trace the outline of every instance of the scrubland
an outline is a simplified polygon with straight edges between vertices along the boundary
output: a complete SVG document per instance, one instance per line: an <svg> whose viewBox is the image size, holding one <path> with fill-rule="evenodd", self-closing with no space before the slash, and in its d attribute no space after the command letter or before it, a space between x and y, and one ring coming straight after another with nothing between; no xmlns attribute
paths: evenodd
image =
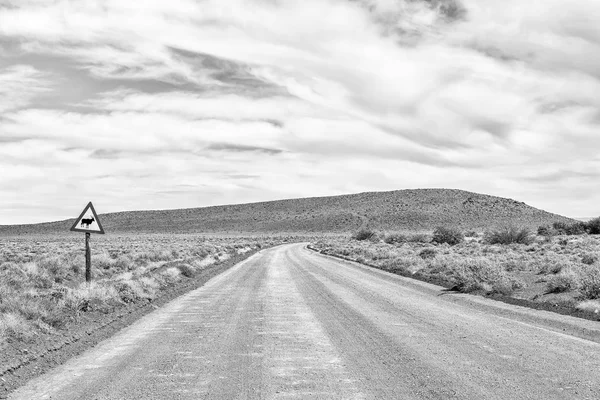
<svg viewBox="0 0 600 400"><path fill-rule="evenodd" d="M387 271L444 285L456 291L525 300L529 303L542 305L547 309L557 308L585 314L600 315L600 236L587 234L567 235L538 235L526 229L515 228L488 232L461 232L457 230L438 230L430 234L384 233L365 230L358 232L351 237L315 241L312 246L323 253L350 259ZM444 240L438 240L441 234Z"/></svg>
<svg viewBox="0 0 600 400"><path fill-rule="evenodd" d="M92 236L92 252L93 282L89 285L85 281L84 235L70 235L60 237L0 238L0 351L11 344L27 343L41 337L67 334L71 328L85 322L86 315L95 313L106 314L135 303L152 301L164 291L190 279L211 265L220 263L233 256L246 253L281 242L286 239L261 237L249 238L205 237L198 235L156 235Z"/></svg>

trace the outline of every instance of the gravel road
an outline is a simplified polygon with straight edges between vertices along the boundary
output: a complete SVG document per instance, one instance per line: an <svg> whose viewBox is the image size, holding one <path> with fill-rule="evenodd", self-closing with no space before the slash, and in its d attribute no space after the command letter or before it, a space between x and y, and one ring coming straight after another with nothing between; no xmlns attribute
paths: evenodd
<svg viewBox="0 0 600 400"><path fill-rule="evenodd" d="M299 243L264 250L209 281L206 285L171 302L76 358L23 386L8 398L15 399L271 399L275 398L328 399L600 399L600 323L513 306L480 297L447 292L442 288L314 253Z"/></svg>

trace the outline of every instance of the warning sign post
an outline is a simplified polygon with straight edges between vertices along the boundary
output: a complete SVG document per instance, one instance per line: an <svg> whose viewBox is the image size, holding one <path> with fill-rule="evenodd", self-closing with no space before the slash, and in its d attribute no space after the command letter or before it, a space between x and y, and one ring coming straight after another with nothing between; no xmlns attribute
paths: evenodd
<svg viewBox="0 0 600 400"><path fill-rule="evenodd" d="M85 233L85 249L86 271L85 276L88 283L92 281L91 264L91 258L90 239L91 233L105 234L105 233L97 214L92 203L90 201L73 225L70 230L72 231Z"/></svg>

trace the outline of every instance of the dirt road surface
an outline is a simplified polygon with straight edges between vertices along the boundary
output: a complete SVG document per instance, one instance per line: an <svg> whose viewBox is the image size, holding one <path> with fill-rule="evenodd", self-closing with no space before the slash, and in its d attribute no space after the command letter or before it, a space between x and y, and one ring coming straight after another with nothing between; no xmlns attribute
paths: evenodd
<svg viewBox="0 0 600 400"><path fill-rule="evenodd" d="M262 251L210 281L206 285L175 300L78 357L29 383L12 394L11 399L356 399L600 399L600 323L517 307L474 296L449 293L438 287L314 253L298 243Z"/></svg>

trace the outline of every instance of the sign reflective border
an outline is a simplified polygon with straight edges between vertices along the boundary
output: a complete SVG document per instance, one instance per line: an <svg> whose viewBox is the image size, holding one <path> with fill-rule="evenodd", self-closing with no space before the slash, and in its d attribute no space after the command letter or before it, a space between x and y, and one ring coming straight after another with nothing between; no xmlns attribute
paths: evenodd
<svg viewBox="0 0 600 400"><path fill-rule="evenodd" d="M76 220L70 231L90 233L94 233L103 234L105 233L97 214L93 206L92 202L89 202L80 215Z"/></svg>

